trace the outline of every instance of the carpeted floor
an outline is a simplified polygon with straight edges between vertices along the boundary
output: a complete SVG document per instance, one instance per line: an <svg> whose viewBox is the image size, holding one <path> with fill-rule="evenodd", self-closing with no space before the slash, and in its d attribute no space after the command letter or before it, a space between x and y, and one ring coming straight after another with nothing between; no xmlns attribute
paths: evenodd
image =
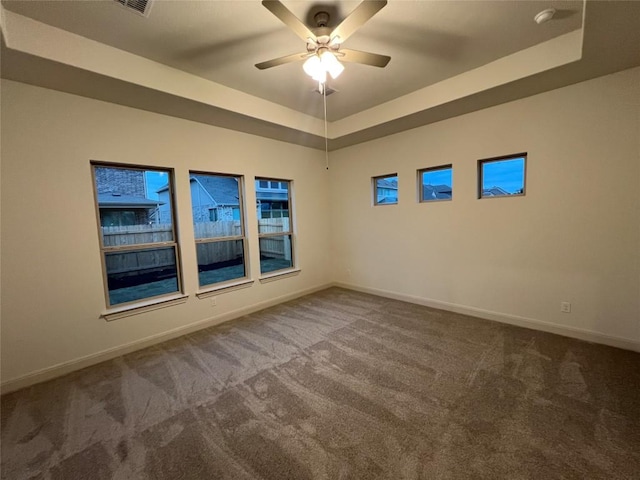
<svg viewBox="0 0 640 480"><path fill-rule="evenodd" d="M640 479L640 354L340 289L333 288L18 392L2 397L2 479L296 479Z"/></svg>

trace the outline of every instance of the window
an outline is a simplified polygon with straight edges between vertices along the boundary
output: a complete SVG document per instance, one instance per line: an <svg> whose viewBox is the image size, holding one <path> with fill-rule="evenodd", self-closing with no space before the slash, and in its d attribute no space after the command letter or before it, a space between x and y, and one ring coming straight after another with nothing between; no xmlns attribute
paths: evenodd
<svg viewBox="0 0 640 480"><path fill-rule="evenodd" d="M372 178L374 205L383 205L398 204L398 179L397 174L391 174L389 175L381 176Z"/></svg>
<svg viewBox="0 0 640 480"><path fill-rule="evenodd" d="M173 186L172 171L164 169L149 169L142 167L129 167L92 163L93 176L98 216L107 305L114 306L181 292L181 284L176 236L174 226Z"/></svg>
<svg viewBox="0 0 640 480"><path fill-rule="evenodd" d="M427 202L445 200L452 200L452 164L418 170L419 198L419 202Z"/></svg>
<svg viewBox="0 0 640 480"><path fill-rule="evenodd" d="M479 179L478 198L484 198L508 196L520 196L525 194L526 153L488 159L478 161L478 175Z"/></svg>
<svg viewBox="0 0 640 480"><path fill-rule="evenodd" d="M243 217L243 190L242 177L229 175L190 172L190 186L199 281L200 288L247 277L245 227Z"/></svg>
<svg viewBox="0 0 640 480"><path fill-rule="evenodd" d="M256 195L258 214L258 224L261 274L265 274L294 267L293 230L290 212L291 208L291 182L280 180L279 191L257 190ZM265 179L256 179L256 188L258 188Z"/></svg>

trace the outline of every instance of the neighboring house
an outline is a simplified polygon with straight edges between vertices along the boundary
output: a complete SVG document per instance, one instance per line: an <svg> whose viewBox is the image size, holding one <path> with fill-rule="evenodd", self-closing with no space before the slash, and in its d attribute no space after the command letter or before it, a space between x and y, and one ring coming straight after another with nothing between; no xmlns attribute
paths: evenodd
<svg viewBox="0 0 640 480"><path fill-rule="evenodd" d="M442 184L438 185L426 185L426 183L423 187L423 200L448 199L452 199L452 187L447 185Z"/></svg>
<svg viewBox="0 0 640 480"><path fill-rule="evenodd" d="M190 183L193 219L195 223L240 220L240 206L238 196L238 184L235 178L222 176L196 175L190 177ZM157 191L159 197L165 204L160 207L160 217L162 222L169 220L170 216L169 193L168 184Z"/></svg>
<svg viewBox="0 0 640 480"><path fill-rule="evenodd" d="M497 186L493 186L493 187L487 189L483 189L483 196L498 196L511 195L509 192Z"/></svg>
<svg viewBox="0 0 640 480"><path fill-rule="evenodd" d="M397 180L378 179L376 184L377 202L378 204L393 203L398 203L398 184Z"/></svg>
<svg viewBox="0 0 640 480"><path fill-rule="evenodd" d="M258 214L258 218L285 218L289 217L289 205L288 182L261 180L256 183L256 195Z"/></svg>
<svg viewBox="0 0 640 480"><path fill-rule="evenodd" d="M114 192L98 194L98 201L101 226L126 226L139 225L159 222L158 215L158 210L162 205L163 202L142 197L127 195Z"/></svg>
<svg viewBox="0 0 640 480"><path fill-rule="evenodd" d="M158 209L163 202L147 198L145 194L145 185L144 172L140 170L133 170L105 167L96 167L95 172L95 177L101 226L125 226L138 225L158 222Z"/></svg>

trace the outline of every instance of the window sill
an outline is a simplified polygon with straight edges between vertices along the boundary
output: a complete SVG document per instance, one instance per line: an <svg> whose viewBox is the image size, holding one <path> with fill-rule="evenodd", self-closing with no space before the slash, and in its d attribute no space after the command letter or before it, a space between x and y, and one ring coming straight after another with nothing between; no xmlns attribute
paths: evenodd
<svg viewBox="0 0 640 480"><path fill-rule="evenodd" d="M196 292L196 296L200 299L207 298L212 296L249 287L254 284L254 280L250 279L244 280L217 286Z"/></svg>
<svg viewBox="0 0 640 480"><path fill-rule="evenodd" d="M293 269L289 269L268 274L265 275L259 278L260 283L267 283L281 279L290 277L298 275L302 271L298 267Z"/></svg>
<svg viewBox="0 0 640 480"><path fill-rule="evenodd" d="M517 194L497 195L495 195L479 196L478 199L483 199L481 200L488 199L505 198L522 197L526 196L526 193L517 193Z"/></svg>
<svg viewBox="0 0 640 480"><path fill-rule="evenodd" d="M103 312L101 316L107 321L111 321L151 311L158 309L180 304L184 303L188 300L188 295L182 294L178 294L174 295L131 304L121 307L116 307Z"/></svg>
<svg viewBox="0 0 640 480"><path fill-rule="evenodd" d="M422 204L435 203L446 202L450 202L454 199L450 198L445 198L447 199L437 199L423 200L419 200L419 203Z"/></svg>

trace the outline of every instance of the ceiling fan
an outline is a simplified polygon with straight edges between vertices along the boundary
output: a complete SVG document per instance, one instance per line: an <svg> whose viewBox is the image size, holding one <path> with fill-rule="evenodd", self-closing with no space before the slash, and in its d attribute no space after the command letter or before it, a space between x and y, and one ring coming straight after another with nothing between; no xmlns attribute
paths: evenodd
<svg viewBox="0 0 640 480"><path fill-rule="evenodd" d="M366 0L361 3L334 29L328 28L329 16L328 12L320 11L313 17L318 26L310 29L278 0L263 0L262 4L306 43L306 52L289 55L256 64L257 68L262 70L289 63L306 59L303 67L306 73L321 84L325 84L327 73L334 79L341 73L344 67L339 60L383 68L391 61L389 56L347 49L342 48L342 43L387 4L387 0Z"/></svg>

